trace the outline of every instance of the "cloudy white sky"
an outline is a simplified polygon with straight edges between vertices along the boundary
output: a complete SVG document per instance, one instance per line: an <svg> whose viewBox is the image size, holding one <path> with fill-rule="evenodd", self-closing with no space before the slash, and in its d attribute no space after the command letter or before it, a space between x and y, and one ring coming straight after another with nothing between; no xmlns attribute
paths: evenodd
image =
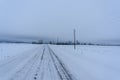
<svg viewBox="0 0 120 80"><path fill-rule="evenodd" d="M116 41L120 42L120 0L0 0L0 38L7 37L8 39L14 37L18 38L23 37L36 39L40 38L51 39L55 39L58 37L62 40L72 40L73 36L72 31L75 28L77 32L77 39L81 41Z"/></svg>

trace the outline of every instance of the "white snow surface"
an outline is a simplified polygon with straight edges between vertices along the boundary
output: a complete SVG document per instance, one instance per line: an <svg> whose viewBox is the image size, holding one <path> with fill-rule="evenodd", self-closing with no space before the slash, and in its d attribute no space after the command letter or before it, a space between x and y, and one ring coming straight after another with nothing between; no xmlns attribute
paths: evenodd
<svg viewBox="0 0 120 80"><path fill-rule="evenodd" d="M22 43L17 44L11 43L13 44L9 43L0 43L0 61L6 59L11 58L9 57L13 57L25 52L25 51L29 51L29 50L34 48L38 46L39 45L25 44L20 44Z"/></svg>
<svg viewBox="0 0 120 80"><path fill-rule="evenodd" d="M24 44L11 44L1 43L0 46L0 80L120 80L120 47L118 46L87 46L79 45L75 51L73 48L73 46L63 45L44 45Z"/></svg>
<svg viewBox="0 0 120 80"><path fill-rule="evenodd" d="M54 51L61 59L64 63L66 63L65 65L68 67L72 74L74 74L77 79L80 80L120 80L120 47L116 46L86 46L80 45L82 46L78 46L76 50L73 49L73 46L51 46Z"/></svg>

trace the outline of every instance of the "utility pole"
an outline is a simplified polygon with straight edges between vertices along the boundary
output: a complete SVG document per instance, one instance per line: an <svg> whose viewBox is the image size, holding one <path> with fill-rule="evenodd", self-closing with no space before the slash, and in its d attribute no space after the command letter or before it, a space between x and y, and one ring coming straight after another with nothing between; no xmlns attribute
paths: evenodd
<svg viewBox="0 0 120 80"><path fill-rule="evenodd" d="M76 49L76 30L74 28L73 32L74 38L74 49Z"/></svg>
<svg viewBox="0 0 120 80"><path fill-rule="evenodd" d="M59 38L57 36L57 45L59 42Z"/></svg>

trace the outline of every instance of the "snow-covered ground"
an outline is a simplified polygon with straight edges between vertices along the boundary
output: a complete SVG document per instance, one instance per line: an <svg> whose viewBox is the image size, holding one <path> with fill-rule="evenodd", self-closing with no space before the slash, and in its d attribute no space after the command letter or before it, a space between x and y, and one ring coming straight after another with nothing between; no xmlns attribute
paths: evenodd
<svg viewBox="0 0 120 80"><path fill-rule="evenodd" d="M75 50L74 51L73 46L53 45L43 45L23 44L8 44L2 43L4 44L0 44L0 80L120 80L120 47L118 46L82 46L84 45L77 46L77 49Z"/></svg>
<svg viewBox="0 0 120 80"><path fill-rule="evenodd" d="M86 46L80 45L82 46L78 46L76 50L73 49L73 46L51 46L53 50L60 58L64 63L66 63L65 65L68 67L72 74L74 74L77 79L80 80L120 80L120 47L116 46Z"/></svg>
<svg viewBox="0 0 120 80"><path fill-rule="evenodd" d="M0 43L0 61L6 59L10 58L11 57L16 56L20 54L26 52L24 51L29 51L29 50L34 48L38 46L39 45L25 44L15 44L11 43L13 44L9 43Z"/></svg>

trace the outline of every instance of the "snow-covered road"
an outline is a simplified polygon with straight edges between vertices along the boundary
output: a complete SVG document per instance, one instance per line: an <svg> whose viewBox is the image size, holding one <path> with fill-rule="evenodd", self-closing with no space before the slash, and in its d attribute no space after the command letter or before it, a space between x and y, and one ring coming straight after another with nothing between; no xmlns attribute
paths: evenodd
<svg viewBox="0 0 120 80"><path fill-rule="evenodd" d="M4 62L0 63L0 80L75 80L75 78L73 78L73 76L65 66L65 65L54 52L48 45L42 45L44 46L40 46L31 50L30 50L24 54L20 55L18 55L15 57L11 59L7 60Z"/></svg>
<svg viewBox="0 0 120 80"><path fill-rule="evenodd" d="M120 80L120 46L97 46L81 45L77 46L77 48L78 49L74 50L72 45L42 45L24 44L0 44L0 80Z"/></svg>

